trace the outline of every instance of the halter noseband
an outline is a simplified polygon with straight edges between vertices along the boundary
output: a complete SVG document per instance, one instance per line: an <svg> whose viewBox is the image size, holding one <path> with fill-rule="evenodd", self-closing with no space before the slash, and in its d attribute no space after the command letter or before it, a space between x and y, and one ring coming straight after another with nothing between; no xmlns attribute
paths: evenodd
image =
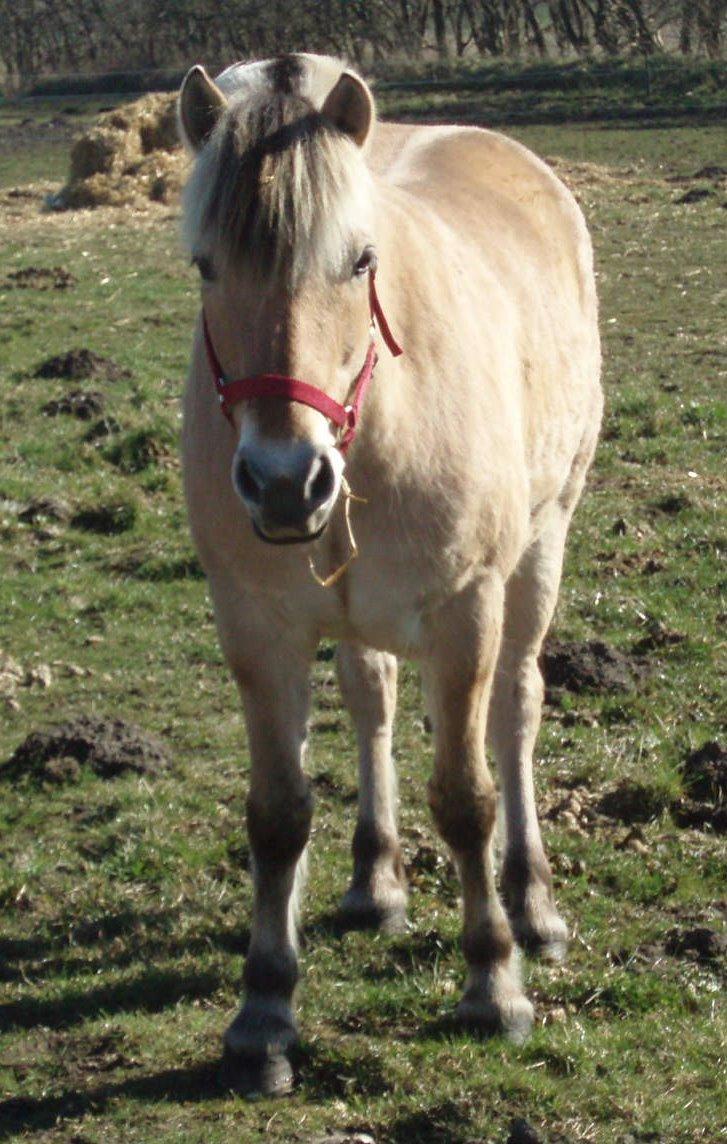
<svg viewBox="0 0 727 1144"><path fill-rule="evenodd" d="M274 374L262 374L235 380L226 380L212 342L204 310L202 312L204 337L209 366L214 380L222 413L232 425L232 409L238 402L263 397L277 397L304 404L321 413L342 431L337 446L342 453L346 452L355 437L361 408L377 362L377 355L373 337L374 324L378 325L381 334L392 356L399 356L403 351L396 341L383 313L375 288L374 271L369 270L369 297L372 337L362 368L353 383L349 402L344 406L313 385L286 375Z"/></svg>

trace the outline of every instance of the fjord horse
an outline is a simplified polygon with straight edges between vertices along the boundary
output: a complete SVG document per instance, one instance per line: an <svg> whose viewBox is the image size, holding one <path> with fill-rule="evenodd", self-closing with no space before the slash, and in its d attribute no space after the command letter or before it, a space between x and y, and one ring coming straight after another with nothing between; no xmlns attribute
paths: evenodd
<svg viewBox="0 0 727 1144"><path fill-rule="evenodd" d="M542 161L501 134L473 128L376 124L372 94L362 79L333 59L302 54L228 68L214 83L200 66L188 73L178 101L182 136L196 158L185 194L184 235L201 277L202 305L185 399L183 442L185 487L193 536L208 579L222 648L242 696L251 756L247 822L253 860L254 910L242 1009L225 1034L226 1077L241 1092L282 1092L292 1084L291 1056L298 1039L292 1001L298 973L295 908L313 804L304 768L311 660L321 636L337 638L340 687L356 728L360 758L358 818L353 841L353 877L341 907L347 924L401 928L407 897L397 833L391 749L398 657L412 657L422 667L437 744L428 798L437 828L452 852L461 880L467 982L455 1016L464 1024L523 1038L534 1015L521 986L517 944L559 957L568 934L556 909L535 807L531 761L544 691L536 660L557 599L566 533L595 448L601 416L600 356L591 244L575 199ZM498 795L485 758L486 736L496 762L504 808L503 908L496 887L492 848Z"/></svg>

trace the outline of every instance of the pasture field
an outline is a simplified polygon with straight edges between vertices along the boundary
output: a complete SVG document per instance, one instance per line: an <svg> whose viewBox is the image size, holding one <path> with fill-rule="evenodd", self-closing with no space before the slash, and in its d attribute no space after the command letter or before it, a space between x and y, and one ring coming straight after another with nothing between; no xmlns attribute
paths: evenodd
<svg viewBox="0 0 727 1144"><path fill-rule="evenodd" d="M599 272L607 402L602 445L573 528L554 632L579 662L588 640L606 643L618 668L611 687L551 687L540 739L537 783L560 906L574 934L566 967L524 963L537 1014L535 1033L523 1047L450 1032L442 1021L463 981L456 878L426 812L425 787L432 755L416 670L403 670L396 741L404 850L411 888L411 932L397 938L336 933L333 912L347 882L355 797L354 740L335 685L331 646L322 646L315 668L310 767L317 803L304 922L300 1016L303 1038L300 1085L291 1099L246 1104L215 1086L221 1033L236 1009L250 908L244 809L248 755L236 695L220 659L204 585L188 538L177 463L179 404L198 289L180 251L176 209L42 214L42 195L63 177L64 152L44 125L74 99L37 104L24 137L6 108L0 117L0 526L2 533L0 795L0 1138L90 1144L121 1142L319 1141L345 1129L366 1132L380 1144L504 1144L519 1117L545 1142L717 1144L727 1123L725 1021L719 998L725 982L724 707L720 708L725 626L723 535L727 191L724 182L726 132L718 127L519 126L513 134L551 160L576 190L592 228ZM3 766L30 732L82 715L133 722L162 740L171 762L113 776L73 762ZM55 369L74 376L35 376L47 358L86 348L121 368L78 354Z"/></svg>

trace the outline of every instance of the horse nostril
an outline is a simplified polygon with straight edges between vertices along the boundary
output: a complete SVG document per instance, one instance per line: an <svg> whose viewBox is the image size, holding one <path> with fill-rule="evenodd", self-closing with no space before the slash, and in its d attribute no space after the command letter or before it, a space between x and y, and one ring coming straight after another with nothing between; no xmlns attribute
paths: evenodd
<svg viewBox="0 0 727 1144"><path fill-rule="evenodd" d="M260 503L262 499L262 483L258 481L253 469L243 457L239 457L237 463L235 478L238 490L243 498L249 502L256 504Z"/></svg>
<svg viewBox="0 0 727 1144"><path fill-rule="evenodd" d="M312 509L324 503L332 496L335 488L335 476L332 464L327 456L323 454L317 459L318 466L313 477L309 479L307 491L307 499Z"/></svg>

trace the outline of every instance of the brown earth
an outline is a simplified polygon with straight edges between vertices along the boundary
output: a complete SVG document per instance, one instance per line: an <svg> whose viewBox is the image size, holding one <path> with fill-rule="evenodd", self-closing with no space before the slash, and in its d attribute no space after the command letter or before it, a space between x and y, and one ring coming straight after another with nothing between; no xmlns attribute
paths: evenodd
<svg viewBox="0 0 727 1144"><path fill-rule="evenodd" d="M646 666L641 662L598 640L579 642L549 638L540 656L540 665L547 689L563 688L574 693L589 691L605 692L630 691L646 673Z"/></svg>
<svg viewBox="0 0 727 1144"><path fill-rule="evenodd" d="M160 741L139 728L120 719L100 719L83 715L67 723L54 726L46 731L36 731L30 734L0 769L0 780L15 781L27 777L36 782L48 781L57 783L73 781L79 777L81 768L85 766L104 779L111 779L128 772L152 775L168 767L170 762L166 749Z"/></svg>
<svg viewBox="0 0 727 1144"><path fill-rule="evenodd" d="M75 381L102 378L108 381L127 379L132 376L131 371L119 365L111 359L106 358L85 347L68 350L62 354L51 357L40 363L32 376L40 378L58 378Z"/></svg>
<svg viewBox="0 0 727 1144"><path fill-rule="evenodd" d="M90 391L74 390L58 400L53 400L42 405L42 412L48 416L69 415L81 420L89 420L95 415L103 412L104 404L104 395L97 391Z"/></svg>
<svg viewBox="0 0 727 1144"><path fill-rule="evenodd" d="M50 289L63 290L76 285L78 280L73 274L61 266L45 267L30 266L22 268L7 275L1 288L14 289L27 289L46 290Z"/></svg>

